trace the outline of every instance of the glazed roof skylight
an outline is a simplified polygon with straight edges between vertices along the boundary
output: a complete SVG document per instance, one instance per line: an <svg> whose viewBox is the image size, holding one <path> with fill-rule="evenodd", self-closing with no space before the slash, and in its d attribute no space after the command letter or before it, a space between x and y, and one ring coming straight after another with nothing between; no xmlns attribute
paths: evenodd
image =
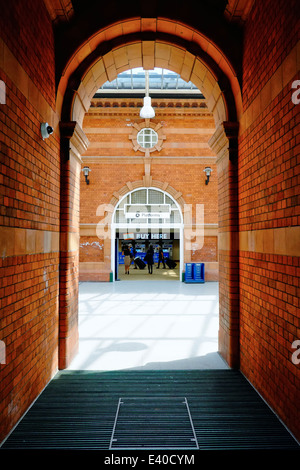
<svg viewBox="0 0 300 470"><path fill-rule="evenodd" d="M185 82L177 73L161 68L157 68L149 71L149 89L150 95L159 93L168 94L180 93L181 94L192 94L201 95L201 91L191 82ZM106 93L114 93L118 94L125 93L145 93L145 72L143 68L136 68L123 72L117 76L117 78L111 82L104 83L97 93L103 94Z"/></svg>

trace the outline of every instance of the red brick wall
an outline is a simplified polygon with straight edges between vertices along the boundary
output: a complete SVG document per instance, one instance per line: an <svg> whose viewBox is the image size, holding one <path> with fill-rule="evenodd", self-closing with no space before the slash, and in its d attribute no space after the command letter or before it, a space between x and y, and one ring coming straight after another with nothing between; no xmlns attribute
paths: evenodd
<svg viewBox="0 0 300 470"><path fill-rule="evenodd" d="M299 107L292 103L292 80L299 79L300 75L293 72L296 68L295 44L299 37L299 3L295 0L289 2L268 0L264 2L256 2L245 29L243 88L244 112L251 108L252 120L242 131L239 143L239 203L240 229L243 240L240 250L240 329L241 369L244 373L296 436L300 438L299 392L300 388L300 366L292 363L292 342L300 337L299 306L300 269L299 254L291 227L300 227L299 186ZM257 96L260 101L259 110Z"/></svg>
<svg viewBox="0 0 300 470"><path fill-rule="evenodd" d="M1 421L0 442L46 385L57 368L58 360L58 293L60 174L59 163L59 143L57 134L43 142L40 133L40 125L48 116L52 116L55 102L54 59L54 46L52 26L43 2L31 0L27 2L20 1L2 2L0 20L0 79L6 83L6 104L0 104L0 252L0 303L1 315L0 338L6 345L6 363L0 365L0 379L1 398L0 409Z"/></svg>
<svg viewBox="0 0 300 470"><path fill-rule="evenodd" d="M297 0L289 0L288 5L285 0L267 1L257 1L246 24L244 48L243 85L243 106L245 110L269 79L282 63L291 49L295 46L299 39L299 5Z"/></svg>
<svg viewBox="0 0 300 470"><path fill-rule="evenodd" d="M81 177L80 220L80 224L98 223L101 217L97 216L97 209L100 204L109 204L113 196L114 191L118 191L129 181L133 182L142 180L144 173L144 165L127 161L118 160L111 163L87 163L91 171L89 176L90 184L86 185L83 174ZM182 194L186 204L191 204L193 209L193 217L195 217L195 212L196 204L204 204L205 224L213 224L218 223L217 182L217 172L215 164L210 164L213 170L209 185L205 185L204 164L175 164L165 165L153 163L151 172L153 179L163 182L167 182Z"/></svg>
<svg viewBox="0 0 300 470"><path fill-rule="evenodd" d="M48 102L53 107L55 103L55 83L54 79L55 69L55 60L53 52L53 45L52 24L43 2L34 0L28 0L25 2L21 0L14 0L7 2L1 1L1 10L0 25L1 37L9 48L12 54L19 59L18 61L26 73Z"/></svg>
<svg viewBox="0 0 300 470"><path fill-rule="evenodd" d="M191 262L198 262L204 260L207 262L217 262L218 260L217 237L211 236L205 236L203 246L200 250L196 250L192 252L191 257Z"/></svg>
<svg viewBox="0 0 300 470"><path fill-rule="evenodd" d="M97 215L97 208L102 204L109 204L113 196L114 191L117 191L123 187L127 181L137 181L142 180L144 167L143 164L138 164L128 161L122 161L118 160L111 163L88 163L89 168L92 170L89 176L90 184L86 185L83 174L81 177L80 200L80 224L86 224L97 223L103 218L98 216Z"/></svg>
<svg viewBox="0 0 300 470"><path fill-rule="evenodd" d="M95 262L104 262L104 245L103 240L97 237L87 236L80 236L80 254L79 261L82 262L93 260Z"/></svg>
<svg viewBox="0 0 300 470"><path fill-rule="evenodd" d="M167 181L178 191L182 193L185 203L192 205L193 215L193 220L195 223L196 213L196 204L204 204L204 224L218 224L218 198L217 171L215 163L211 163L211 161L195 164L186 163L183 161L182 163L153 165L152 174L154 180ZM205 179L204 168L209 165L213 170L211 175L209 184L205 186Z"/></svg>

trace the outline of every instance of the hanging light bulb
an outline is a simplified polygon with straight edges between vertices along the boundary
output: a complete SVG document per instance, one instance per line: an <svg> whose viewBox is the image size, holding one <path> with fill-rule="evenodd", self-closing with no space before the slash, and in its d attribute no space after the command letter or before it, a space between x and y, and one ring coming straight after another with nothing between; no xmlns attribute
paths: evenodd
<svg viewBox="0 0 300 470"><path fill-rule="evenodd" d="M149 97L144 97L144 103L143 107L140 112L140 117L145 119L149 118L148 119L155 117L155 113L154 110L151 105L151 98Z"/></svg>
<svg viewBox="0 0 300 470"><path fill-rule="evenodd" d="M140 117L145 119L149 119L155 117L155 112L152 106L151 105L151 97L149 97L149 73L150 72L146 71L145 72L146 91L144 99L144 104L140 112Z"/></svg>

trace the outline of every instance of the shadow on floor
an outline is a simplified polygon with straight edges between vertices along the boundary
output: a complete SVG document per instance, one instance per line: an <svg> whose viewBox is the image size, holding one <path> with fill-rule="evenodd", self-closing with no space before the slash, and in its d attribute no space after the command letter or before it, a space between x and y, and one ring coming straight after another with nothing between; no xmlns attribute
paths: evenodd
<svg viewBox="0 0 300 470"><path fill-rule="evenodd" d="M171 361L163 362L151 362L140 367L136 367L127 369L125 370L207 370L226 369L230 369L226 363L219 354L218 352L213 352L202 356L194 357L189 358Z"/></svg>

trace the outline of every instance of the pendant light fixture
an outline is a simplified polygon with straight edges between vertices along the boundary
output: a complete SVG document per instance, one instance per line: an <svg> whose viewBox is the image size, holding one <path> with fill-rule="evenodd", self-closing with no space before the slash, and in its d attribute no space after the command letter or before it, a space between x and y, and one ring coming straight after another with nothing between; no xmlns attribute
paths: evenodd
<svg viewBox="0 0 300 470"><path fill-rule="evenodd" d="M151 105L151 98L149 95L149 71L145 71L145 91L144 104L140 112L140 117L145 119L149 119L155 117L155 112L152 106Z"/></svg>

